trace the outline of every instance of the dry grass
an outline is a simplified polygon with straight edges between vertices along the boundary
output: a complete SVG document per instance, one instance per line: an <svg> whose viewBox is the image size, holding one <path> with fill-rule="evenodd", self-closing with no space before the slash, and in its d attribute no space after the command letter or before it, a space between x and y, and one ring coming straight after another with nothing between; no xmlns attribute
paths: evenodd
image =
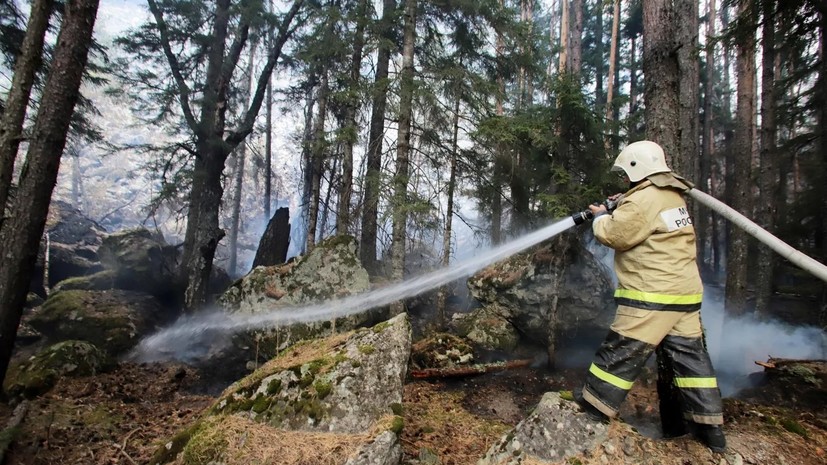
<svg viewBox="0 0 827 465"><path fill-rule="evenodd" d="M464 393L442 391L438 386L427 383L413 383L405 386L405 397L403 401L405 426L402 432L403 447L407 456L417 457L421 448L428 448L439 456L444 465L474 465L482 457L490 446L504 435L512 427L498 421L481 418L467 411L462 405Z"/></svg>
<svg viewBox="0 0 827 465"><path fill-rule="evenodd" d="M226 465L277 464L306 465L337 465L343 463L345 457L349 457L357 453L362 446L370 442L375 436L389 425L390 417L381 419L370 432L362 434L342 434L288 431L252 421L239 415L212 418L206 421L204 427L196 434L175 463L181 465L192 463L205 463L216 460Z"/></svg>

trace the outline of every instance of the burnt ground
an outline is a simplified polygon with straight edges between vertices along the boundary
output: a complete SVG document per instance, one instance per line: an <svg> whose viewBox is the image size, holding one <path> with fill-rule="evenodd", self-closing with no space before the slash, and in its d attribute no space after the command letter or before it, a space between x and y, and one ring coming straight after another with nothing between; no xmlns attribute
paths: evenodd
<svg viewBox="0 0 827 465"><path fill-rule="evenodd" d="M62 379L52 391L28 403L28 411L4 462L10 465L60 464L145 464L154 451L214 401L215 383L190 368L175 364L151 365L122 364L110 373L75 379ZM651 372L637 382L624 406L622 421L613 421L608 442L595 453L570 462L584 465L609 463L696 464L827 464L827 405L823 391L813 396L791 396L793 389L782 384L769 384L751 391L746 399L725 400L726 431L730 447L728 455L713 454L690 437L658 440L657 399ZM551 373L543 367L529 367L459 379L409 380L404 393L405 428L401 437L407 463L423 463L430 453L439 457L443 465L475 464L488 447L526 416L547 390L570 390L582 383L582 370L566 369ZM12 413L11 408L0 403L0 424L4 425ZM646 436L629 435L631 429Z"/></svg>

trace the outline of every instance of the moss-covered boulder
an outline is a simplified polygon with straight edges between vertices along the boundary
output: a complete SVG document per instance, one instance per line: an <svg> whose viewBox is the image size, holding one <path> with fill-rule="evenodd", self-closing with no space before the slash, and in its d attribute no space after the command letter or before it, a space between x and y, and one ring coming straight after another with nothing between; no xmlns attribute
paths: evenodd
<svg viewBox="0 0 827 465"><path fill-rule="evenodd" d="M161 236L143 228L119 231L104 237L98 251L101 262L106 269L112 271L115 276L115 288L138 291L153 295L164 300L174 295L178 287L177 264L178 253L175 247L167 244Z"/></svg>
<svg viewBox="0 0 827 465"><path fill-rule="evenodd" d="M78 276L66 279L58 283L52 291L57 292L64 290L108 290L115 289L115 284L117 281L117 273L112 270L106 270L85 276Z"/></svg>
<svg viewBox="0 0 827 465"><path fill-rule="evenodd" d="M438 333L432 335L413 344L411 351L411 362L412 368L418 369L435 368L444 368L470 364L474 359L473 349L464 339L448 333Z"/></svg>
<svg viewBox="0 0 827 465"><path fill-rule="evenodd" d="M292 346L248 376L230 386L200 419L160 448L151 463L168 463L177 457L184 463L202 463L219 462L227 464L262 463L261 458L268 457L269 463L389 464L398 464L401 457L398 435L403 425L398 415L411 344L410 325L405 313L379 325ZM307 455L297 458L297 451Z"/></svg>
<svg viewBox="0 0 827 465"><path fill-rule="evenodd" d="M516 329L517 333L528 342L547 346L552 353L558 332L570 332L581 329L604 328L608 326L614 313L613 286L607 270L583 245L575 234L563 234L524 253L518 254L481 270L468 280L468 287L472 296L478 300L488 314L481 314L476 321L487 321L494 315L499 315ZM498 339L497 333L504 333L496 323L491 328L497 330L491 339Z"/></svg>
<svg viewBox="0 0 827 465"><path fill-rule="evenodd" d="M12 367L5 383L5 390L12 396L34 397L50 390L61 376L81 376L92 375L106 370L112 366L112 359L94 345L85 341L71 340L61 342L48 347L19 365Z"/></svg>
<svg viewBox="0 0 827 465"><path fill-rule="evenodd" d="M451 324L458 335L465 337L480 347L493 350L511 351L516 348L520 340L520 336L514 325L507 319L509 312L502 309L495 303L471 313L453 315Z"/></svg>
<svg viewBox="0 0 827 465"><path fill-rule="evenodd" d="M111 355L118 355L132 348L145 335L153 331L169 320L159 302L152 296L138 292L118 290L102 291L68 290L52 294L40 308L27 318L27 322L50 341L79 340L91 342Z"/></svg>
<svg viewBox="0 0 827 465"><path fill-rule="evenodd" d="M276 311L299 312L303 305L354 295L367 291L370 286L368 273L361 265L357 257L355 239L350 236L335 236L320 243L308 254L282 265L255 268L246 276L235 282L219 299L219 304L229 313L256 314ZM333 321L321 321L296 324L242 334L237 337L234 346L235 351L242 350L265 359L272 357L288 346L302 340L320 337L374 323L384 318L382 311L373 311L340 318Z"/></svg>

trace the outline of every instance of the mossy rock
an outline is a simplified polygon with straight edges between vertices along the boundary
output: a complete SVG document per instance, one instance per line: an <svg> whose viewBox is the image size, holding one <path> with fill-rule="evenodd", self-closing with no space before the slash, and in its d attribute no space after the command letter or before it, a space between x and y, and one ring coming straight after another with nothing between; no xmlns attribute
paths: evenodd
<svg viewBox="0 0 827 465"><path fill-rule="evenodd" d="M473 360L474 356L472 347L462 338L446 333L437 333L414 344L411 351L411 361L414 366L419 369L432 368L442 368L452 366L467 364Z"/></svg>
<svg viewBox="0 0 827 465"><path fill-rule="evenodd" d="M487 349L496 350L513 351L520 341L520 335L516 328L497 310L487 307L475 311L469 314L455 315L452 323L458 334L465 337L480 347Z"/></svg>
<svg viewBox="0 0 827 465"><path fill-rule="evenodd" d="M117 277L117 273L112 270L105 270L94 274L86 276L75 277L64 280L57 284L54 291L79 290L109 290L116 287Z"/></svg>
<svg viewBox="0 0 827 465"><path fill-rule="evenodd" d="M102 291L68 290L52 294L35 314L29 320L29 324L51 341L80 340L91 342L111 355L121 354L135 346L142 336L154 330L167 319L159 302L153 297L142 293L122 290Z"/></svg>
<svg viewBox="0 0 827 465"><path fill-rule="evenodd" d="M7 379L6 388L7 392L13 396L35 397L50 390L61 376L80 376L93 375L110 369L114 364L111 358L93 344L83 341L71 340L58 343L47 348L31 358L10 370L10 375Z"/></svg>

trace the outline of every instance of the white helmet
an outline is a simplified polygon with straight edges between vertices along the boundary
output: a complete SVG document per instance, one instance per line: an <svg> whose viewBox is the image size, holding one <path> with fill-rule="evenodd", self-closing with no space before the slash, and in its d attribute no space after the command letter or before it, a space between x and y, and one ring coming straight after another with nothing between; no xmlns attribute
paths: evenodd
<svg viewBox="0 0 827 465"><path fill-rule="evenodd" d="M627 145L620 153L617 157L611 171L624 171L631 182L636 182L653 174L672 171L666 164L664 151L657 143L649 141L639 141Z"/></svg>

